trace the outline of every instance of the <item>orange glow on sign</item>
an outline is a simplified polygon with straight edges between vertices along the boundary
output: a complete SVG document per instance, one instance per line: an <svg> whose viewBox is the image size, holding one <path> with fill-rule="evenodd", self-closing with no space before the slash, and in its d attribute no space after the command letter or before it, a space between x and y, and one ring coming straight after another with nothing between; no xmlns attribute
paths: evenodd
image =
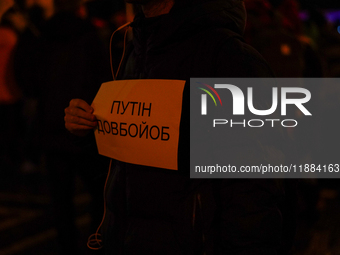
<svg viewBox="0 0 340 255"><path fill-rule="evenodd" d="M98 127L95 131L95 135L99 154L129 163L154 167L178 170L177 162L178 150L179 131L182 106L182 98L185 81L173 80L122 80L103 83L92 104L94 109L94 113L98 120Z"/></svg>

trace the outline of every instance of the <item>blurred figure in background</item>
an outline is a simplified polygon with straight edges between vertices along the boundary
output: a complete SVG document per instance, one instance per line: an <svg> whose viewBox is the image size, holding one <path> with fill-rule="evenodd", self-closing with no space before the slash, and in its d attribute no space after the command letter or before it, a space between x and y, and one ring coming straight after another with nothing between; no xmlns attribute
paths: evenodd
<svg viewBox="0 0 340 255"><path fill-rule="evenodd" d="M322 11L316 8L312 8L308 10L309 14L309 18L305 25L307 33L313 38L319 51L325 62L326 66L326 77L340 77L340 35L336 28L326 18Z"/></svg>
<svg viewBox="0 0 340 255"><path fill-rule="evenodd" d="M288 78L324 77L324 66L318 53L314 42L303 33L303 24L299 17L299 3L295 0L245 0L245 4L247 9L248 19L245 34L246 41L259 51L269 64L278 78ZM286 180L285 183L291 192L290 196L290 200L286 200L286 208L296 208L295 214L292 209L286 215L288 224L284 224L284 232L293 234L296 230L294 225L289 223L299 220L298 228L302 226L310 228L314 224L317 218L316 206L318 197L318 188L315 181L299 181L298 188L294 188L296 184L295 180ZM295 145L296 151L296 161L302 163L311 163L311 156L316 145L316 139L310 139L318 136L315 126L315 119L309 118L305 118L297 111L287 111L288 118L299 119L299 126L289 130L289 134ZM303 84L313 95L313 105L308 105L311 112L315 113L320 105L319 95L320 93L320 87L312 87L308 84ZM293 239L284 240L292 245Z"/></svg>
<svg viewBox="0 0 340 255"><path fill-rule="evenodd" d="M0 23L2 18L2 17L8 10L9 9L14 5L14 0L3 0L1 1L0 2Z"/></svg>
<svg viewBox="0 0 340 255"><path fill-rule="evenodd" d="M103 203L102 195L105 173L99 172L108 167L108 161L95 153L86 152L86 149L75 146L68 136L64 126L64 110L72 98L81 98L91 103L102 82L108 81L111 77L108 55L95 29L88 21L76 16L81 2L65 0L31 0L26 2L26 7L31 21L36 29L35 31L27 29L19 39L15 57L16 80L23 90L24 94L37 100L38 104L38 121L36 125L36 135L37 145L43 154L46 169L49 176L51 196L53 202L55 221L60 247L60 254L81 254L77 244L78 234L75 219L76 215L73 200L74 196L76 175L80 176L92 197L92 205L89 210L93 219L91 231L93 233L101 220ZM86 248L86 240L83 240L81 246Z"/></svg>
<svg viewBox="0 0 340 255"><path fill-rule="evenodd" d="M319 93L320 97L319 115L320 117L315 121L319 124L315 126L317 135L315 138L316 141L312 151L312 157L315 163L320 164L331 164L338 161L340 153L339 145L340 141L339 134L340 124L340 120L338 116L340 111L340 88L336 83L332 86L326 86L322 87ZM314 7L309 10L309 20L305 23L306 30L315 41L319 52L325 63L326 77L336 78L340 77L340 35L335 27L326 18L323 12ZM320 189L319 210L323 211L327 209L325 201L336 197L339 202L340 196L339 179L318 179ZM323 125L318 123L327 123ZM337 237L340 234L336 232ZM328 208L329 212L332 209Z"/></svg>
<svg viewBox="0 0 340 255"><path fill-rule="evenodd" d="M299 16L299 6L297 0L245 0L248 11L248 29L246 33L246 38L265 58L269 63L278 77L338 77L340 73L340 36L320 11L314 9L309 10L310 18L304 25ZM299 125L291 135L295 142L298 152L297 156L300 163L331 164L338 161L340 151L338 146L340 142L338 132L340 128L340 122L338 116L340 109L340 93L339 86L313 86L305 84L306 88L312 93L313 103L307 107L313 114L313 118L303 118L296 112L290 112L292 117L299 120ZM297 250L306 250L311 240L313 227L320 222L320 217L326 208L325 201L329 199L339 198L339 181L335 179L304 179L299 182L298 230L299 229L296 246ZM328 237L320 238L328 249L333 248L328 246L338 238L338 223L333 222L330 228L334 230ZM310 244L310 250L319 254L333 253L319 250L319 253L314 249L318 244ZM332 239L328 244L328 239Z"/></svg>
<svg viewBox="0 0 340 255"><path fill-rule="evenodd" d="M339 86L334 86L330 87L328 86L320 90L320 108L322 119L319 120L320 123L327 123L327 129L323 129L319 126L317 140L318 138L318 143L313 154L315 161L324 164L336 161L339 157L340 150L339 149L339 137L338 132L340 128L340 122L338 116L340 109L340 90ZM318 50L324 60L326 68L326 77L330 77L335 78L340 77L340 35L335 27L326 19L324 14L319 10L314 8L309 10L310 17L306 25L307 29L315 39ZM338 185L335 181L332 188L336 188ZM314 34L310 32L314 30Z"/></svg>
<svg viewBox="0 0 340 255"><path fill-rule="evenodd" d="M245 35L245 39L263 55L270 65L277 77L323 77L323 71L320 60L312 46L312 41L302 33L302 23L298 16L298 3L294 0L268 1L270 0L245 0L248 17ZM274 8L271 2L275 4L276 8Z"/></svg>
<svg viewBox="0 0 340 255"><path fill-rule="evenodd" d="M0 6L1 10L0 37L0 115L2 120L4 120L0 126L0 166L1 174L5 177L1 178L6 181L6 177L17 175L19 171L20 164L23 159L22 143L24 130L22 120L22 94L15 81L13 62L13 55L18 39L18 35L26 26L25 21L21 14L12 9L8 10L14 2L10 1L3 1Z"/></svg>
<svg viewBox="0 0 340 255"><path fill-rule="evenodd" d="M263 57L267 60L277 77L286 78L299 78L324 77L325 73L325 66L321 58L314 41L303 33L303 24L299 17L299 6L296 0L244 0L247 8L248 20L245 35L246 41L259 51ZM316 145L315 139L309 139L316 136L316 128L308 128L313 126L310 118L302 118L302 114L298 111L288 111L287 116L295 119L299 119L299 127L290 129L290 137L295 140L299 162L304 163L311 163L311 158L312 150ZM312 86L309 84L303 84L312 94L314 99L309 105L309 109L313 112L319 111L320 105L320 86Z"/></svg>

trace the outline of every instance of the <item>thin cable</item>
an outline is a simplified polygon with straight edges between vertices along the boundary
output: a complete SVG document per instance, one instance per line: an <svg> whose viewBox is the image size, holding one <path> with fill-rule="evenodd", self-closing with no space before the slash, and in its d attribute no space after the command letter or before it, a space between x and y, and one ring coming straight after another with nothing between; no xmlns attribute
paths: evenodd
<svg viewBox="0 0 340 255"><path fill-rule="evenodd" d="M120 68L122 61L124 57L125 51L126 38L127 32L128 30L125 31L124 40L124 45L122 57L118 68L115 76L113 68L112 59L112 40L115 33L120 30L130 25L133 22L128 22L117 29L113 32L110 38L110 47L109 45L110 61L111 73L114 81L116 77Z"/></svg>
<svg viewBox="0 0 340 255"><path fill-rule="evenodd" d="M123 52L122 55L118 68L116 72L116 74L114 78L114 81L118 75L118 73L120 69L122 63L125 55L126 41L126 39L128 30L127 28L124 35L124 39L123 46L124 44L123 48Z"/></svg>
<svg viewBox="0 0 340 255"><path fill-rule="evenodd" d="M98 233L104 221L106 214L106 189L108 181L110 174L112 162L112 159L110 159L109 169L107 175L104 187L103 195L104 199L104 210L102 220L95 233L89 236L87 244L87 247L92 250L98 250L102 248L103 246L103 242L101 238L101 234ZM123 60L125 53L126 41L127 33L128 29L126 29L124 36L124 43L123 52L117 71L115 76L114 74L112 62L112 39L114 34L118 31L130 25L133 22L128 22L114 31L111 36L110 41L109 54L110 52L110 61L111 71L114 81L117 76Z"/></svg>
<svg viewBox="0 0 340 255"><path fill-rule="evenodd" d="M103 194L104 200L104 210L102 220L95 233L89 236L87 244L87 247L93 250L98 250L102 248L103 247L102 243L101 234L98 233L104 221L106 213L106 188L111 169L112 161L112 159L110 159L109 169L108 172L105 183L104 188Z"/></svg>

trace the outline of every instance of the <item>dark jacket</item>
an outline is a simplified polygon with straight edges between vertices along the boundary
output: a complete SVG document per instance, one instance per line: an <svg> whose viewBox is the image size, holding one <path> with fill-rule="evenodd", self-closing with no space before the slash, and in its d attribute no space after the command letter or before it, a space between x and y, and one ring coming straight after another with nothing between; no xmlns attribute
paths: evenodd
<svg viewBox="0 0 340 255"><path fill-rule="evenodd" d="M227 0L229 1L213 1L184 8L175 6L169 14L147 19L138 14L132 24L134 37L132 43L128 48L123 66L118 75L118 79L175 79L186 80L180 129L180 136L178 158L178 171L136 165L115 161L107 186L107 211L102 230L106 254L172 254L275 254L281 249L282 217L277 205L284 189L278 180L201 180L189 178L189 77L271 77L272 73L266 63L256 51L242 41L241 35L244 27L245 15L242 1ZM233 137L231 143L237 144L240 137ZM245 164L250 162L247 158L243 158ZM263 139L263 143L271 141Z"/></svg>

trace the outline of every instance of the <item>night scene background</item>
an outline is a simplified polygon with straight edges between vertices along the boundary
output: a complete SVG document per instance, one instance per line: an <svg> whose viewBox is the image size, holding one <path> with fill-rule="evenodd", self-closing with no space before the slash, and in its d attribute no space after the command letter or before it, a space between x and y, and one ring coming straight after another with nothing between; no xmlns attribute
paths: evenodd
<svg viewBox="0 0 340 255"><path fill-rule="evenodd" d="M108 166L107 158L90 156L86 150L73 146L72 138L64 128L64 109L74 95L91 102L101 83L112 79L110 67L109 46L111 33L125 23L132 20L137 7L125 4L123 0L95 0L91 1L57 0L17 0L12 8L3 15L0 26L0 184L0 255L31 254L51 255L64 254L101 254L86 248L87 237L96 231L103 213L103 198L102 192ZM262 54L278 77L340 77L340 1L328 0L245 0L248 18L244 39ZM297 205L293 210L297 222L292 255L340 255L340 179L305 179L298 180L296 193L290 195ZM330 158L339 158L339 133L340 87L328 92L322 88L310 88L318 98L315 108L324 113L321 121L332 119L327 130L315 126L307 133L297 129L288 133L296 144L298 163L329 162ZM124 30L116 33L112 40L112 57L114 70L118 66L124 46ZM302 121L303 125L309 125L308 121ZM128 38L132 36L129 31Z"/></svg>

